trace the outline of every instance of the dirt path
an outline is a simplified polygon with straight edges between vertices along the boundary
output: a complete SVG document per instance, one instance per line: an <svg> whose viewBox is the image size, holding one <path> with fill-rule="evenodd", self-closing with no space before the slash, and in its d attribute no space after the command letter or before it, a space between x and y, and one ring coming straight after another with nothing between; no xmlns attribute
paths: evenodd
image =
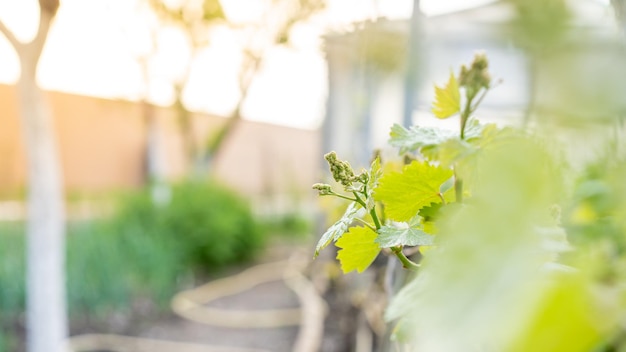
<svg viewBox="0 0 626 352"><path fill-rule="evenodd" d="M309 263L297 258L309 258L297 254L286 260L258 265L230 277L213 281L190 290L178 293L172 300L171 306L176 316L166 321L160 321L148 327L135 337L115 335L84 335L72 337L70 341L71 351L158 352L164 351L187 352L203 351L208 352L313 352L319 350L323 335L325 303L302 273ZM264 257L265 261L287 256L279 248L277 253L270 253ZM295 254L292 248L287 253Z"/></svg>

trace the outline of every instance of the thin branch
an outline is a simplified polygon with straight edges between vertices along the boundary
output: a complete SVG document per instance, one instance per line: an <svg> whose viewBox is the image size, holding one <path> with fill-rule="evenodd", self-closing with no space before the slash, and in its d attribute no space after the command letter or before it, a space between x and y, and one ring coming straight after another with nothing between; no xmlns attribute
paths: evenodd
<svg viewBox="0 0 626 352"><path fill-rule="evenodd" d="M485 97L492 89L496 87L502 83L502 80L500 79L493 84L491 85L487 88L483 90L482 94L479 98L471 108L471 113L475 112Z"/></svg>
<svg viewBox="0 0 626 352"><path fill-rule="evenodd" d="M49 11L42 6L40 6L40 16L39 25L37 33L35 37L28 45L38 58L40 55L46 42L47 35L48 35L51 23L57 11L51 12Z"/></svg>
<svg viewBox="0 0 626 352"><path fill-rule="evenodd" d="M343 195L333 192L327 195L337 196L336 197L351 201L355 202L358 201L354 198L347 197Z"/></svg>
<svg viewBox="0 0 626 352"><path fill-rule="evenodd" d="M12 46L13 46L15 50L19 52L20 48L24 46L24 44L17 39L12 31L6 27L6 26L3 21L0 20L0 33L2 33L7 39Z"/></svg>
<svg viewBox="0 0 626 352"><path fill-rule="evenodd" d="M483 90L483 91L480 97L470 109L471 113L475 112L478 107L482 102L485 97L492 87L490 87L488 88Z"/></svg>

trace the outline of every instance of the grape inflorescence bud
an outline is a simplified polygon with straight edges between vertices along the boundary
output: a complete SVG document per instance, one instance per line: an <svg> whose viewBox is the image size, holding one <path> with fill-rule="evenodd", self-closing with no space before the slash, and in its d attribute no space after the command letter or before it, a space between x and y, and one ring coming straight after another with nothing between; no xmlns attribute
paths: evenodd
<svg viewBox="0 0 626 352"><path fill-rule="evenodd" d="M459 85L476 92L482 88L489 89L491 82L491 77L488 68L489 65L487 57L484 53L476 53L469 68L465 65L461 65L461 70L459 76Z"/></svg>
<svg viewBox="0 0 626 352"><path fill-rule="evenodd" d="M317 183L313 185L313 189L318 191L320 196L329 195L333 194L332 190L330 185L321 183Z"/></svg>
<svg viewBox="0 0 626 352"><path fill-rule="evenodd" d="M331 173L335 181L340 183L345 186L349 186L355 181L355 177L354 172L352 168L348 162L337 159L337 154L333 151L324 156L328 163L330 168Z"/></svg>

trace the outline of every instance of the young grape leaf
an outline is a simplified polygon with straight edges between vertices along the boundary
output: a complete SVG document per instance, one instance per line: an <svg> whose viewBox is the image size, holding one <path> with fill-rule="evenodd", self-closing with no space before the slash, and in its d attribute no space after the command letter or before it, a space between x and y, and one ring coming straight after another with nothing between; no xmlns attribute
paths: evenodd
<svg viewBox="0 0 626 352"><path fill-rule="evenodd" d="M336 246L340 248L337 257L341 264L342 272L347 273L356 270L360 273L367 269L380 252L380 248L378 244L374 242L377 236L376 232L368 227L353 227L336 242Z"/></svg>
<svg viewBox="0 0 626 352"><path fill-rule="evenodd" d="M445 194L451 190L453 189L455 181L454 177L451 177L443 183L440 187L440 193Z"/></svg>
<svg viewBox="0 0 626 352"><path fill-rule="evenodd" d="M443 87L435 86L435 100L433 104L432 111L437 118L444 119L457 114L460 110L460 94L459 85L453 73L451 71L448 83Z"/></svg>
<svg viewBox="0 0 626 352"><path fill-rule="evenodd" d="M481 137L484 130L489 126L495 127L495 124L488 124L486 125L482 124L477 120L472 118L468 120L468 121L465 127L464 134L465 140L470 140Z"/></svg>
<svg viewBox="0 0 626 352"><path fill-rule="evenodd" d="M461 142L458 131L447 130L435 127L425 127L413 126L407 129L400 125L394 124L391 129L389 142L391 146L399 148L400 153L419 150L430 159L434 160L438 160L436 154L438 151L438 146L450 140ZM474 140L482 136L484 130L491 125L486 125L480 124L477 120L473 119L467 123L465 130L465 140L470 141Z"/></svg>
<svg viewBox="0 0 626 352"><path fill-rule="evenodd" d="M378 231L379 235L375 242L379 244L381 248L389 248L401 245L406 246L413 246L422 245L426 246L433 245L434 241L434 237L417 228L412 228L405 224L400 224L405 226L398 227L394 226L384 226Z"/></svg>
<svg viewBox="0 0 626 352"><path fill-rule="evenodd" d="M428 162L419 162L415 161L404 167L401 173L390 173L382 177L379 183L379 186L375 192L376 199L384 203L387 216L392 220L401 221L406 221L415 216L420 209L432 203L440 203L440 186L449 179L453 174L452 170L437 166L430 165Z"/></svg>
<svg viewBox="0 0 626 352"><path fill-rule="evenodd" d="M332 241L336 241L346 232L353 221L358 217L364 215L364 209L359 206L357 202L352 202L348 207L344 215L323 234L317 244L314 257L318 256L320 251L328 245Z"/></svg>
<svg viewBox="0 0 626 352"><path fill-rule="evenodd" d="M442 206L442 203L431 203L431 204L420 209L419 214L424 220L425 221L432 221L438 218L439 212Z"/></svg>
<svg viewBox="0 0 626 352"><path fill-rule="evenodd" d="M400 125L396 124L391 127L389 144L392 146L400 149L400 153L404 153L408 151L414 151L426 146L434 146L452 138L458 138L458 133L453 131L443 129L434 127L422 127L414 126L407 129Z"/></svg>
<svg viewBox="0 0 626 352"><path fill-rule="evenodd" d="M380 158L376 157L372 163L368 174L367 193L366 206L367 212L374 208L375 204L375 199L374 201L373 193L377 186L381 176L382 176L382 171L380 162Z"/></svg>

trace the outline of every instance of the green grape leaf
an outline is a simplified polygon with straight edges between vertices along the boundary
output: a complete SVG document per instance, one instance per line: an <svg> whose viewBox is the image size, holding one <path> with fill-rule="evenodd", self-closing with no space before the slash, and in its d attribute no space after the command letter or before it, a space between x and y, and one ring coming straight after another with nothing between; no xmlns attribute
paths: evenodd
<svg viewBox="0 0 626 352"><path fill-rule="evenodd" d="M455 180L454 177L451 177L443 183L440 187L440 193L443 193L444 195L454 187Z"/></svg>
<svg viewBox="0 0 626 352"><path fill-rule="evenodd" d="M453 131L443 129L434 127L422 127L414 126L409 129L407 129L400 125L396 124L391 127L389 144L392 146L400 149L400 153L404 153L408 151L414 151L426 146L434 146L452 138L458 138L458 133Z"/></svg>
<svg viewBox="0 0 626 352"><path fill-rule="evenodd" d="M456 140L449 140L441 144L437 148L437 155L436 159L444 166L448 167L456 164L460 161L473 155L478 149L465 141L460 140Z"/></svg>
<svg viewBox="0 0 626 352"><path fill-rule="evenodd" d="M437 166L430 165L428 162L419 162L415 161L404 167L401 173L390 173L382 177L375 193L377 200L382 201L385 205L385 210L388 218L398 221L407 221L415 216L420 209L432 203L440 203L440 188L453 174L452 170Z"/></svg>
<svg viewBox="0 0 626 352"><path fill-rule="evenodd" d="M464 134L465 140L470 140L481 137L484 130L489 126L494 126L495 128L495 124L488 124L486 125L482 124L477 120L472 118L471 117L466 124L465 128L465 132Z"/></svg>
<svg viewBox="0 0 626 352"><path fill-rule="evenodd" d="M381 248L389 248L401 245L404 246L415 246L419 245L428 246L434 244L434 237L417 228L411 228L405 223L400 223L400 226L384 226L378 231L379 235L376 240Z"/></svg>
<svg viewBox="0 0 626 352"><path fill-rule="evenodd" d="M400 153L419 150L425 156L431 160L439 160L440 145L452 141L458 143L466 143L459 139L459 132L435 127L425 127L413 126L407 129L400 125L394 124L391 129L389 142L391 146L399 148ZM465 141L473 141L482 136L485 129L492 129L492 124L486 125L480 124L477 120L473 119L467 123L465 130Z"/></svg>
<svg viewBox="0 0 626 352"><path fill-rule="evenodd" d="M433 104L432 111L437 118L444 119L452 116L460 112L461 101L459 85L453 73L451 71L448 83L443 87L435 86L435 100Z"/></svg>
<svg viewBox="0 0 626 352"><path fill-rule="evenodd" d="M348 207L341 219L340 219L327 230L321 237L317 244L314 257L318 256L320 251L333 241L337 241L348 229L349 227L356 218L364 214L364 209L359 206L357 202L352 202Z"/></svg>
<svg viewBox="0 0 626 352"><path fill-rule="evenodd" d="M424 220L425 221L431 221L436 220L438 216L441 208L443 206L442 203L431 203L430 205L426 206L419 210L419 214Z"/></svg>
<svg viewBox="0 0 626 352"><path fill-rule="evenodd" d="M375 200L373 196L373 192L377 187L380 179L382 175L382 170L379 157L376 157L372 163L368 175L367 192L366 207L367 211L372 210L375 206Z"/></svg>
<svg viewBox="0 0 626 352"><path fill-rule="evenodd" d="M338 250L337 258L340 262L343 273L348 273L355 270L360 273L369 267L381 250L378 244L374 242L377 236L376 232L368 227L353 227L336 242L336 246L342 249Z"/></svg>

